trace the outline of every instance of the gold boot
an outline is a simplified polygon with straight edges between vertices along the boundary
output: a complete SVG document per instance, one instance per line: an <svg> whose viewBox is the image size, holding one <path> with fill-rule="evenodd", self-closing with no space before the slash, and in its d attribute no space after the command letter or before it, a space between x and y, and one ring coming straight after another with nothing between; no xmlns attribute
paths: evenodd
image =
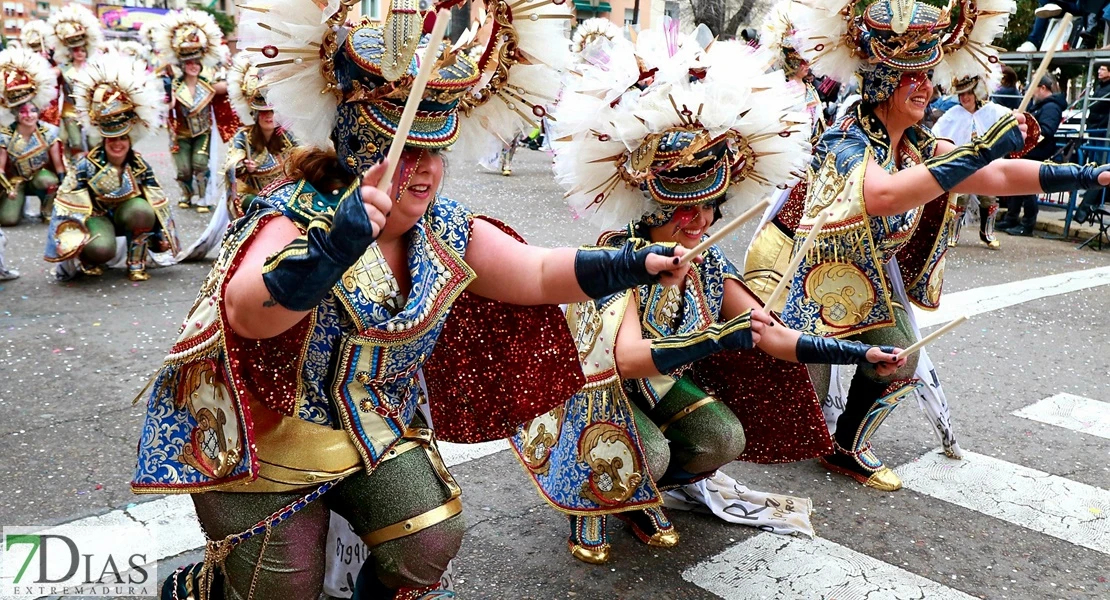
<svg viewBox="0 0 1110 600"><path fill-rule="evenodd" d="M630 526L631 532L642 542L650 546L668 548L676 546L679 541L679 534L659 506L647 509L618 513L616 516Z"/></svg>
<svg viewBox="0 0 1110 600"><path fill-rule="evenodd" d="M568 542L568 547L573 557L588 564L603 564L609 561L610 549L606 529L606 516L582 516L570 515L570 520L572 532Z"/></svg>

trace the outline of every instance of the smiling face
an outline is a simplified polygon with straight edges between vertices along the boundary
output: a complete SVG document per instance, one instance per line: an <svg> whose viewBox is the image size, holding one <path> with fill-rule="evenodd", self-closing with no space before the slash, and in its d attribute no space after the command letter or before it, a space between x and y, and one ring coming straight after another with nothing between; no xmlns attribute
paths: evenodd
<svg viewBox="0 0 1110 600"><path fill-rule="evenodd" d="M39 119L39 111L32 103L25 103L18 108L18 122L20 125L33 126L37 124Z"/></svg>
<svg viewBox="0 0 1110 600"><path fill-rule="evenodd" d="M973 113L976 111L976 97L974 92L963 92L958 95L959 102L964 109Z"/></svg>
<svg viewBox="0 0 1110 600"><path fill-rule="evenodd" d="M899 86L888 100L883 103L886 124L888 128L894 125L900 125L906 127L920 122L924 117L934 89L929 72L907 72L902 75Z"/></svg>
<svg viewBox="0 0 1110 600"><path fill-rule="evenodd" d="M442 181L444 170L443 158L437 152L406 147L394 176L394 186L391 194L395 201L381 236L398 238L408 232L423 216L429 205L434 199ZM398 199L398 187L402 188Z"/></svg>
<svg viewBox="0 0 1110 600"><path fill-rule="evenodd" d="M104 138L104 146L107 157L110 163L116 166L121 166L126 159L131 146L128 135L117 137Z"/></svg>
<svg viewBox="0 0 1110 600"><path fill-rule="evenodd" d="M201 66L199 61L195 60L191 60L183 62L183 69L185 74L191 77L195 77L199 75L201 71Z"/></svg>
<svg viewBox="0 0 1110 600"><path fill-rule="evenodd" d="M78 63L83 63L87 58L87 49L83 46L81 47L74 48L71 50L71 54L74 61Z"/></svg>
<svg viewBox="0 0 1110 600"><path fill-rule="evenodd" d="M715 210L709 203L694 206L680 208L676 210L666 224L650 228L650 237L653 242L660 243L666 243L671 242L680 244L688 249L696 246L715 220Z"/></svg>

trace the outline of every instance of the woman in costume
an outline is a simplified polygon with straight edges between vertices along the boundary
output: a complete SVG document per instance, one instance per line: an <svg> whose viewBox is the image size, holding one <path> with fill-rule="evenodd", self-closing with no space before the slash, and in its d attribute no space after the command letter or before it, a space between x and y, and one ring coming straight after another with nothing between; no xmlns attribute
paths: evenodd
<svg viewBox="0 0 1110 600"><path fill-rule="evenodd" d="M77 76L85 69L87 61L98 52L103 36L99 21L87 8L77 4L68 4L51 16L48 22L50 28L47 44L54 52L53 59L60 69L62 80L61 118L64 144L69 160L74 163L100 141L97 132L83 129L74 100Z"/></svg>
<svg viewBox="0 0 1110 600"><path fill-rule="evenodd" d="M213 123L226 142L239 128L227 103L227 82L208 79L201 74L203 68L217 66L220 60L220 44L223 35L211 15L195 9L185 9L167 14L151 33L156 48L163 60L180 69L181 73L171 82L169 127L171 135L171 149L177 172L177 181L181 191L180 208L196 207L198 213L211 212L206 199Z"/></svg>
<svg viewBox="0 0 1110 600"><path fill-rule="evenodd" d="M0 200L0 226L13 226L18 224L24 211L27 195L37 195L41 202L41 219L48 221L52 212L54 197L60 181L65 175L59 129L40 120L40 108L47 107L56 98L58 89L56 77L48 61L40 55L28 49L11 48L0 52L0 83L3 93L0 103L0 170L4 195Z"/></svg>
<svg viewBox="0 0 1110 600"><path fill-rule="evenodd" d="M997 72L992 71L990 76L971 76L951 82L948 87L958 98L959 104L947 110L932 128L935 135L959 145L966 144L987 130L996 122L1009 114L1010 110L990 101L990 88L995 86ZM969 202L973 197L978 201L980 227L979 239L991 249L1000 249L1000 243L994 235L996 215L1000 202L995 196L958 194L955 212L954 230L949 239L949 245L953 247L958 244L960 231L965 220Z"/></svg>
<svg viewBox="0 0 1110 600"><path fill-rule="evenodd" d="M49 230L45 260L62 264L57 274L63 278L75 272L64 265L76 262L77 270L91 276L101 275L105 266L117 261L117 235L125 239L125 261L130 281L144 281L150 278L146 270L149 249L159 252L176 250L177 241L169 204L151 166L134 149L134 144L162 122L160 85L140 64L122 57L102 55L91 60L74 82L75 105L86 129L95 132L104 139L78 161L60 185Z"/></svg>
<svg viewBox="0 0 1110 600"><path fill-rule="evenodd" d="M228 78L228 93L231 104L244 126L232 139L224 168L227 180L229 214L232 220L241 217L250 203L261 190L283 175L283 165L289 154L297 144L292 134L276 123L273 108L267 101L260 85L258 68L252 65L247 54L241 53L235 59Z"/></svg>
<svg viewBox="0 0 1110 600"><path fill-rule="evenodd" d="M584 381L559 309L549 303L597 298L652 280L677 281L685 270L674 263L682 251L667 248L551 250L523 245L505 226L438 195L444 168L439 152L460 135L460 99L480 91L496 94L514 78L490 83L462 50L444 43L423 97L407 99L416 64L423 19L413 4L397 0L384 27L365 20L344 31L347 4L326 15L311 1L243 4L241 30L246 48L258 48L265 89L280 117L312 148L293 156L286 166L293 179L270 187L234 227L151 391L133 490L148 493L190 493L208 540L205 562L174 573L163 590L163 598L315 598L321 589L329 508L342 514L372 550L355 586L358 598L446 598L454 595L432 589L460 544L464 528L458 489L435 449L435 435L416 410L425 396L415 374L422 368L437 435L466 442L508 436L516 425L558 404ZM418 102L417 127L403 140L407 147L385 194L376 187L386 167L381 163L406 102ZM494 343L504 350L495 357L478 356L474 350ZM518 383L511 396L500 390L507 375ZM550 6L523 10L568 14L569 8ZM482 53L499 61L525 56L517 53ZM508 26L495 41L515 38L511 19Z"/></svg>
<svg viewBox="0 0 1110 600"><path fill-rule="evenodd" d="M799 50L815 72L842 81L860 75L862 101L821 136L807 174L807 190L798 207L785 207L801 216L793 238L801 243L821 210L833 213L795 275L781 316L788 326L814 334L904 347L918 338L909 308L900 296L926 310L939 306L947 247L954 214L947 200L950 192L995 195L1012 195L1092 188L1110 182L1106 167L1044 164L1025 160L995 160L1026 149L1037 136L1024 116L1006 116L970 143L958 146L937 139L920 124L933 91L932 70L942 82L983 72L983 65L993 62L990 41L1003 30L1012 4L1009 0L962 0L957 21L948 10L909 0L880 0L860 8L858 0L821 0L795 6L795 22L805 43ZM848 391L845 409L836 422L835 451L821 460L826 467L876 489L891 491L901 488L900 480L874 453L869 439L901 400L921 384L914 376L919 356L914 354L894 375L883 375L865 365L858 368Z"/></svg>
<svg viewBox="0 0 1110 600"><path fill-rule="evenodd" d="M678 534L661 509L659 490L692 484L739 457L760 462L783 462L815 457L832 448L804 367L783 362L880 363L879 370L894 372L897 351L803 335L775 323L744 286L735 268L718 247L712 246L679 286L643 285L624 293L570 306L566 315L589 383L564 405L522 426L512 445L543 496L558 510L571 516L570 550L577 559L597 564L608 561L607 514L626 520L637 538L650 545L668 547L678 542ZM641 31L637 44L601 37L583 49L584 60L555 109L555 177L566 187L572 210L604 226L631 221L624 229L603 233L598 246L633 249L649 243L676 243L688 249L697 245L728 204L730 189L739 204L755 202L809 158L808 127L801 87L788 87L781 71L764 73L767 55L739 42L716 42L708 49L671 29L666 33ZM730 352L758 346L770 356ZM761 425L746 440L744 421Z"/></svg>

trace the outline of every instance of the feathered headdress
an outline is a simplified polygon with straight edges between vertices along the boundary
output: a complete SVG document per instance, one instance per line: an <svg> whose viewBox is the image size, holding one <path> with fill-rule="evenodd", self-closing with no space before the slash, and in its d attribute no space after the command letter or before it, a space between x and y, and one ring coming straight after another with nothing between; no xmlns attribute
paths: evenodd
<svg viewBox="0 0 1110 600"><path fill-rule="evenodd" d="M744 207L792 180L809 159L809 121L802 92L795 86L788 86L782 72L765 70L771 59L765 53L738 42L714 42L705 49L693 38L669 29L662 33L642 32L636 45L621 38L593 53L594 61L578 67L579 76L572 77L553 113L557 120L553 132L556 176L574 213L607 230L645 217L663 221L676 207L712 203L720 205L731 188L730 209ZM621 88L602 92L592 88L607 77ZM597 57L625 56L631 47L637 60L605 61Z"/></svg>
<svg viewBox="0 0 1110 600"><path fill-rule="evenodd" d="M984 74L998 61L998 48L990 44L1004 29L1009 17L1015 10L1014 0L954 0L943 9L915 0L878 0L859 10L866 0L795 0L794 17L803 43L798 49L816 73L845 83L857 73L864 78L863 95L868 102L882 102L896 89L899 72L934 70L934 81L946 85L953 80Z"/></svg>
<svg viewBox="0 0 1110 600"><path fill-rule="evenodd" d="M86 7L76 4L67 4L49 18L48 22L49 34L47 43L54 51L54 60L60 64L69 64L72 59L70 49L84 47L90 59L102 42L103 36L99 21Z"/></svg>
<svg viewBox="0 0 1110 600"><path fill-rule="evenodd" d="M150 52L148 47L136 41L130 40L114 39L106 41L102 49L108 54L113 54L126 57L137 61L145 65L150 63Z"/></svg>
<svg viewBox="0 0 1110 600"><path fill-rule="evenodd" d="M790 13L794 3L790 1L776 3L764 19L761 29L759 38L760 46L766 49L775 62L775 67L783 70L788 78L792 77L804 60L794 47L799 43L796 39L796 30Z"/></svg>
<svg viewBox="0 0 1110 600"><path fill-rule="evenodd" d="M572 41L572 51L577 54L581 54L590 45L601 40L612 42L620 38L624 37L622 31L611 20L604 18L593 18L583 21L576 29Z"/></svg>
<svg viewBox="0 0 1110 600"><path fill-rule="evenodd" d="M145 66L124 56L101 55L92 59L77 76L73 93L78 113L84 125L97 128L103 137L118 137L128 134L133 144L162 124L165 110L164 91L161 81L146 71Z"/></svg>
<svg viewBox="0 0 1110 600"><path fill-rule="evenodd" d="M4 94L0 98L0 124L10 124L14 119L13 112L18 106L30 102L40 109L44 108L57 96L58 90L57 79L50 64L41 54L26 48L8 48L0 52L0 85Z"/></svg>
<svg viewBox="0 0 1110 600"><path fill-rule="evenodd" d="M42 51L50 36L51 28L46 21L37 19L26 22L23 26L20 33L20 42L26 47L34 51L38 52Z"/></svg>
<svg viewBox="0 0 1110 600"><path fill-rule="evenodd" d="M952 80L941 87L951 94L959 94L967 92L973 92L977 100L981 103L989 98L992 93L1001 86L1001 69L996 66L984 74Z"/></svg>
<svg viewBox="0 0 1110 600"><path fill-rule="evenodd" d="M240 120L245 125L250 125L254 123L254 112L264 110L274 110L263 95L260 83L258 68L251 64L249 55L240 53L235 56L227 78L229 100Z"/></svg>
<svg viewBox="0 0 1110 600"><path fill-rule="evenodd" d="M307 1L249 0L240 7L240 44L259 68L265 93L279 120L305 144L325 148L331 146L333 137L341 137L346 145L359 138L361 148L337 149L348 169L358 169L384 150L379 143L391 137L417 67L424 17L413 0L397 0L391 4L385 27L364 21L348 29L344 26L352 0L331 0L326 5ZM427 147L443 147L480 131L485 135L506 140L544 114L544 105L556 98L558 85L556 70L564 64L569 51L562 25L571 15L561 0L541 0L516 7L508 0L487 0L490 38L480 44L473 42L441 47L436 70L421 101L417 120L422 128L412 130L406 143ZM369 128L377 132L371 138L363 135Z"/></svg>
<svg viewBox="0 0 1110 600"><path fill-rule="evenodd" d="M215 66L219 61L219 49L222 39L222 33L212 16L205 12L193 8L169 12L150 32L155 47L163 59L170 64L178 65L191 60L199 60L203 66Z"/></svg>

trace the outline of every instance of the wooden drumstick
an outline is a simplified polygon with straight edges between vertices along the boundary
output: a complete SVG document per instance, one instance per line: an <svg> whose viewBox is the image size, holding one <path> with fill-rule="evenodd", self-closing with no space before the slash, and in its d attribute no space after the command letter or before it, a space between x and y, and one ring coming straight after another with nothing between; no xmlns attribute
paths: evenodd
<svg viewBox="0 0 1110 600"><path fill-rule="evenodd" d="M814 244L818 235L829 217L829 210L822 210L815 220L809 233L799 250L795 253L783 274L781 279L765 303L766 308L775 305L780 298L785 292L788 284L793 278L801 262Z"/></svg>
<svg viewBox="0 0 1110 600"><path fill-rule="evenodd" d="M387 154L387 164L385 172L377 186L380 191L387 192L392 184L392 180L418 107L422 99L426 85L437 65L437 54L450 18L450 9L444 8L437 12L434 26L427 46L423 54L419 71L414 80L395 134Z"/></svg>
<svg viewBox="0 0 1110 600"><path fill-rule="evenodd" d="M680 260L679 266L688 265L691 261L713 245L721 241L724 237L743 224L762 212L769 203L769 198L764 198L755 205L734 219L693 248L686 252Z"/></svg>
<svg viewBox="0 0 1110 600"><path fill-rule="evenodd" d="M961 315L955 319L903 350L897 355L899 358L906 357L919 350L927 344L938 338L962 323L968 319L967 315Z"/></svg>
<svg viewBox="0 0 1110 600"><path fill-rule="evenodd" d="M1058 27L1052 39L1050 46L1033 76L1018 108L1018 112L1025 112L1032 100L1033 94L1039 85L1041 78L1045 75L1058 46L1062 38L1064 31L1069 28L1073 18L1072 13L1067 13L1061 20Z"/></svg>

